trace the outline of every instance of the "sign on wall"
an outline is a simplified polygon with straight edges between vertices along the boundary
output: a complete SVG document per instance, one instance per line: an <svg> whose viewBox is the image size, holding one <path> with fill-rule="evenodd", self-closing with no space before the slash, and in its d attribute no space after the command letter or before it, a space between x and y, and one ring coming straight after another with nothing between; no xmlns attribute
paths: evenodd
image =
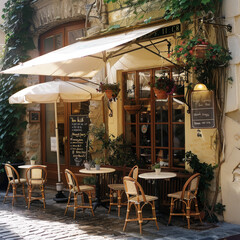
<svg viewBox="0 0 240 240"><path fill-rule="evenodd" d="M72 115L69 117L70 129L70 163L71 165L82 166L84 162L87 158L88 148L87 144L88 138L89 123L90 121L89 117L86 115Z"/></svg>
<svg viewBox="0 0 240 240"><path fill-rule="evenodd" d="M214 93L211 91L206 90L208 91L193 91L191 95L191 128L196 129L213 128L217 127L215 125L215 118L214 97Z"/></svg>

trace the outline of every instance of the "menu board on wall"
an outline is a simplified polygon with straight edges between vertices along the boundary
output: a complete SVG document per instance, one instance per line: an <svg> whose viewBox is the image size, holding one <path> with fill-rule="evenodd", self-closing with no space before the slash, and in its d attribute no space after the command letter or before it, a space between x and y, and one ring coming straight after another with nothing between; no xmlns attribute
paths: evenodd
<svg viewBox="0 0 240 240"><path fill-rule="evenodd" d="M69 120L70 128L70 143L69 141L70 147L70 161L71 165L82 166L84 161L87 159L87 147L89 124L90 121L87 115L71 115Z"/></svg>
<svg viewBox="0 0 240 240"><path fill-rule="evenodd" d="M211 91L193 91L191 95L191 128L198 129L211 128L215 128L215 119L214 98L214 93Z"/></svg>

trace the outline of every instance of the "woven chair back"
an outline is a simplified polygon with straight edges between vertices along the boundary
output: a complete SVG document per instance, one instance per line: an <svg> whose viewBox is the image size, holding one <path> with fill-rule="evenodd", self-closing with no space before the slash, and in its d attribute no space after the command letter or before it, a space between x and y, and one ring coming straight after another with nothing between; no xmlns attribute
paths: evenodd
<svg viewBox="0 0 240 240"><path fill-rule="evenodd" d="M181 198L183 199L186 194L184 193L186 192L188 193L188 197L189 197L191 193L192 194L196 197L198 191L198 187L200 179L200 173L195 173L197 174L192 175L186 182L183 187L182 194Z"/></svg>
<svg viewBox="0 0 240 240"><path fill-rule="evenodd" d="M69 169L65 169L65 175L67 183L70 189L73 189L78 188L78 182L76 178L76 177L73 172L72 173Z"/></svg>
<svg viewBox="0 0 240 240"><path fill-rule="evenodd" d="M47 176L47 172L45 167L37 165L36 165L27 169L26 174L26 179L28 184L35 185L40 185L45 184Z"/></svg>
<svg viewBox="0 0 240 240"><path fill-rule="evenodd" d="M15 182L16 179L20 180L19 179L19 175L17 171L14 167L9 164L5 164L5 170L8 180L11 181Z"/></svg>

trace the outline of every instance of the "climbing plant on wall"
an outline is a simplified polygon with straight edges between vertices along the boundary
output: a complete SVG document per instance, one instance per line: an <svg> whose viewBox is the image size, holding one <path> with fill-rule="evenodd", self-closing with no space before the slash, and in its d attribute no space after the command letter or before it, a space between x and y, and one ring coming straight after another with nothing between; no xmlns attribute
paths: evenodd
<svg viewBox="0 0 240 240"><path fill-rule="evenodd" d="M6 69L29 59L27 52L35 48L30 30L30 28L34 11L31 5L32 0L8 0L5 4L2 17L4 21L2 27L5 34L5 46L2 61L3 69ZM22 130L26 127L27 122L24 121L25 111L25 107L21 105L10 105L8 102L8 98L14 93L24 87L23 84L24 76L20 76L15 74L16 75L2 75L0 79L0 163L9 161L12 162L22 161L21 157L21 153L17 147L17 141L21 135Z"/></svg>

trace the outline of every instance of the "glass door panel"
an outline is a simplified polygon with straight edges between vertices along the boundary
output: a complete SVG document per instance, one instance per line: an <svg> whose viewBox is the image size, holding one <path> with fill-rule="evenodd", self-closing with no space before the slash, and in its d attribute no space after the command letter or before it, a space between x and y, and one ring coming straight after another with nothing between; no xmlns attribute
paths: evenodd
<svg viewBox="0 0 240 240"><path fill-rule="evenodd" d="M168 149L156 149L156 157L155 162L159 162L162 161L164 162L164 166L169 166L169 153Z"/></svg>
<svg viewBox="0 0 240 240"><path fill-rule="evenodd" d="M181 150L174 150L173 153L173 166L176 167L184 167L185 165L185 150L183 149Z"/></svg>
<svg viewBox="0 0 240 240"><path fill-rule="evenodd" d="M159 99L155 101L155 122L168 122L168 100L163 99Z"/></svg>
<svg viewBox="0 0 240 240"><path fill-rule="evenodd" d="M129 144L130 143L135 146L136 144L136 126L134 125L126 125L126 140Z"/></svg>
<svg viewBox="0 0 240 240"><path fill-rule="evenodd" d="M168 125L166 124L156 124L155 127L155 145L159 147L168 147L168 140L169 142L168 135Z"/></svg>
<svg viewBox="0 0 240 240"><path fill-rule="evenodd" d="M151 77L150 72L139 72L139 96L140 100L142 98L150 98L151 89L149 83L151 79L149 78Z"/></svg>
<svg viewBox="0 0 240 240"><path fill-rule="evenodd" d="M151 164L151 148L141 148L140 150L140 154L141 162L144 162L146 164Z"/></svg>
<svg viewBox="0 0 240 240"><path fill-rule="evenodd" d="M149 124L142 124L139 126L140 138L140 146L151 146L151 125Z"/></svg>
<svg viewBox="0 0 240 240"><path fill-rule="evenodd" d="M136 74L134 73L128 73L127 76L127 78L125 82L126 84L126 95L127 99L135 99L135 95L136 81Z"/></svg>

